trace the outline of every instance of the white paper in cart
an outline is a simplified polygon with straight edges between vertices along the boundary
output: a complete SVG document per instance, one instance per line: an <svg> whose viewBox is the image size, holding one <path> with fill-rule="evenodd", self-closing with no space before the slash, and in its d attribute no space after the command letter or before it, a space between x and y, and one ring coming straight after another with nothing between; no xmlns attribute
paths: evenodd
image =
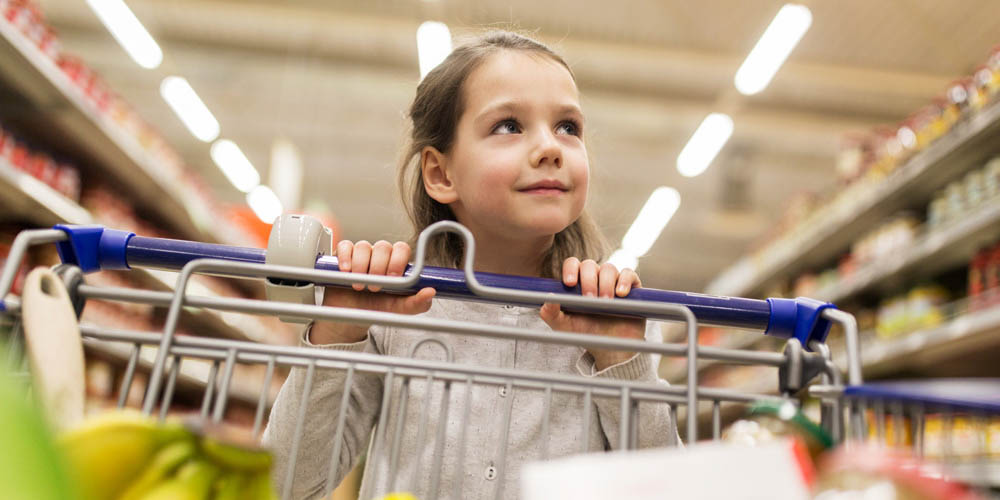
<svg viewBox="0 0 1000 500"><path fill-rule="evenodd" d="M526 465L521 476L522 498L526 500L604 500L610 498L646 499L689 498L730 500L734 499L802 500L810 498L808 482L812 474L812 466L791 441L781 441L753 447L727 443L705 443L682 448L659 449L625 453L608 453L581 455L547 462L537 462Z"/></svg>

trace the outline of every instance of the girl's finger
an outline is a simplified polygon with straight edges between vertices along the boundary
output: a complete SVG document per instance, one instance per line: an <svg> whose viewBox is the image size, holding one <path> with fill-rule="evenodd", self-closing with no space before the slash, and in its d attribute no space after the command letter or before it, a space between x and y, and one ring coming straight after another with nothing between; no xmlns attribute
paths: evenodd
<svg viewBox="0 0 1000 500"><path fill-rule="evenodd" d="M592 297L597 295L598 289L598 265L594 260L588 259L580 263L579 278L581 292L584 296L588 296Z"/></svg>
<svg viewBox="0 0 1000 500"><path fill-rule="evenodd" d="M371 244L364 240L354 243L354 247L351 262L351 272L358 273L366 273L368 272L372 249ZM365 288L365 284L356 283L351 285L354 290L361 291Z"/></svg>
<svg viewBox="0 0 1000 500"><path fill-rule="evenodd" d="M600 266L598 279L599 287L599 296L603 298L612 298L615 293L615 288L619 274L617 269L613 264L605 263Z"/></svg>
<svg viewBox="0 0 1000 500"><path fill-rule="evenodd" d="M351 264L353 245L352 241L346 240L338 242L336 255L338 258L338 262L339 270L343 272L351 272Z"/></svg>
<svg viewBox="0 0 1000 500"><path fill-rule="evenodd" d="M569 287L573 287L577 285L580 268L580 260L575 257L570 257L563 261L562 275L564 284Z"/></svg>
<svg viewBox="0 0 1000 500"><path fill-rule="evenodd" d="M565 316L561 309L560 305L556 303L545 303L540 309L540 317L547 325L556 330L562 329L557 327L563 320Z"/></svg>
<svg viewBox="0 0 1000 500"><path fill-rule="evenodd" d="M393 246L386 273L389 276L402 276L409 261L410 253L411 253L410 246L404 242L396 242Z"/></svg>
<svg viewBox="0 0 1000 500"><path fill-rule="evenodd" d="M392 245L388 242L384 240L380 240L373 245L370 263L368 272L372 275L385 275L386 273L392 251ZM382 287L375 285L369 285L368 289L373 292L378 292Z"/></svg>
<svg viewBox="0 0 1000 500"><path fill-rule="evenodd" d="M432 300L436 293L435 288L425 287L416 294L406 298L401 303L400 312L404 314L417 314L425 312L429 310L432 304Z"/></svg>
<svg viewBox="0 0 1000 500"><path fill-rule="evenodd" d="M616 291L616 295L620 297L626 297L632 288L641 288L641 283L638 276L635 271L629 268L624 268L619 275Z"/></svg>

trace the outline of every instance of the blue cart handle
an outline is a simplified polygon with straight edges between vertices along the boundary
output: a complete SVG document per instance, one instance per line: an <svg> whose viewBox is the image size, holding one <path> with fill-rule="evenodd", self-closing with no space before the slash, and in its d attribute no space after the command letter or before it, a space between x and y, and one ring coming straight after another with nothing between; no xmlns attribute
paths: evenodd
<svg viewBox="0 0 1000 500"><path fill-rule="evenodd" d="M62 262L79 266L84 272L130 269L134 267L179 271L189 262L199 259L215 259L260 264L264 264L266 251L262 249L139 236L129 232L105 228L98 225L58 225L54 227L68 234L67 240L56 244ZM831 304L807 298L788 299L772 298L764 300L718 296L638 287L630 292L626 299L681 305L688 307L701 324L759 330L768 335L787 339L795 337L807 348L812 341L824 342L830 328L830 321L823 317L822 310L836 308ZM438 297L491 302L499 302L495 299L475 295L467 285L464 270L458 269L424 266L415 285L407 293L414 293L425 286L435 288ZM581 294L579 286L567 287L557 280L479 272L473 274L481 285L512 290L556 294ZM319 256L314 269L326 271L339 271L337 257ZM678 319L653 312L639 314L651 319ZM604 311L565 307L568 311L588 313L608 313ZM525 302L517 305L540 306L541 302ZM344 286L316 281L320 286ZM409 274L413 266L408 266L405 275Z"/></svg>

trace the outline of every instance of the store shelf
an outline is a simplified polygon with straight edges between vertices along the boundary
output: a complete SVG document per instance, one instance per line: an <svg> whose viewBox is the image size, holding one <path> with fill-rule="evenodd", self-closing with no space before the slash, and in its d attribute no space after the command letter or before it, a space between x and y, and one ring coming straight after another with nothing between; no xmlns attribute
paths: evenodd
<svg viewBox="0 0 1000 500"><path fill-rule="evenodd" d="M771 341L775 346L775 350L779 350L784 345L783 340L765 336L759 332L734 331L727 335L728 340L725 344L711 346L725 349L744 350L751 350L763 342ZM681 384L687 381L687 368L686 363L679 363L674 367L667 370L662 370L659 376L673 384ZM699 374L715 366L741 366L741 364L707 359L700 359L697 364L697 370Z"/></svg>
<svg viewBox="0 0 1000 500"><path fill-rule="evenodd" d="M181 315L182 320L186 320L200 336L220 337L248 341L264 343L268 342L270 330L256 317L232 312L190 308L185 308ZM177 273L155 270L138 268L126 272L134 276L147 288L152 290L174 292ZM197 296L218 296L215 292L193 280L188 286L191 294ZM201 335L208 332L212 334Z"/></svg>
<svg viewBox="0 0 1000 500"><path fill-rule="evenodd" d="M0 192L4 193L0 206L5 213L3 218L16 217L31 221L41 226L51 226L59 223L86 224L92 223L93 219L89 212L79 205L30 175L15 168L0 157Z"/></svg>
<svg viewBox="0 0 1000 500"><path fill-rule="evenodd" d="M28 174L15 169L8 163L0 158L0 192L5 193L0 203L0 209L42 227L64 222L75 224L93 223L94 219L88 211ZM254 317L230 312L186 309L181 319L198 331L209 336L261 342L267 341L270 329ZM177 274L168 272L142 269L133 269L127 273L147 288L159 291L173 291ZM191 285L194 294L212 296L217 294L195 282Z"/></svg>
<svg viewBox="0 0 1000 500"><path fill-rule="evenodd" d="M978 249L985 245L1000 239L1000 200L995 199L983 204L981 209L967 215L961 220L950 226L930 232L907 247L893 253L892 257L873 262L861 268L849 278L816 292L812 297L829 302L838 302L868 290L894 286L903 281L913 281L932 276L941 271L969 262Z"/></svg>
<svg viewBox="0 0 1000 500"><path fill-rule="evenodd" d="M955 126L950 132L913 157L886 178L875 182L859 182L850 187L829 205L821 209L757 255L745 257L714 279L705 290L710 294L744 296L760 295L763 287L775 280L793 276L805 269L827 265L861 236L893 214L917 200L927 200L947 183L982 163L1000 148L995 139L1000 130L1000 104L995 104Z"/></svg>
<svg viewBox="0 0 1000 500"><path fill-rule="evenodd" d="M212 363L207 361L194 359L186 359L180 364L181 368L177 378L177 392L182 393L193 394L200 398L204 393ZM120 367L126 366L132 353L132 345L119 342L111 342L94 339L84 339L84 346L88 354L96 356ZM264 389L260 381L251 381L244 377L240 377L235 374L231 382L229 401L251 408L255 408L258 402L260 391ZM146 346L141 349L137 371L145 374L149 374L155 361L156 349L152 347ZM270 392L267 401L268 408L273 401L273 396ZM221 366L219 376L221 381Z"/></svg>
<svg viewBox="0 0 1000 500"><path fill-rule="evenodd" d="M99 112L59 68L5 19L0 18L0 87L10 88L31 109L17 111L17 125L38 132L38 136L57 141L75 154L127 187L130 199L166 222L172 230L186 238L204 241L217 241L211 236L214 219L204 203L185 189L177 174L172 175L168 166L161 164L119 125Z"/></svg>
<svg viewBox="0 0 1000 500"><path fill-rule="evenodd" d="M861 356L863 373L867 377L877 377L909 370L918 371L926 371L938 364L952 361L961 362L968 357L1000 350L1000 307L993 307L959 316L939 326L911 333L904 337L889 341L876 341L865 343L861 346ZM836 362L842 370L847 368L843 358L839 357ZM996 370L995 364L992 369Z"/></svg>

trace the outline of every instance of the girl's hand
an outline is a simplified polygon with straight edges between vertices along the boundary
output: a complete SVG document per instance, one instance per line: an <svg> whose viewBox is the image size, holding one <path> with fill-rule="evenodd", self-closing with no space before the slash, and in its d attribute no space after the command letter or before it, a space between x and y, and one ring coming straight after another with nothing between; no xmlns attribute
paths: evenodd
<svg viewBox="0 0 1000 500"><path fill-rule="evenodd" d="M401 276L406 268L411 252L409 245L404 242L390 243L386 241L378 241L373 245L366 241L353 242L345 240L338 243L336 251L340 271L362 274L393 276ZM417 314L425 312L430 308L435 292L433 288L424 288L414 295L406 296L377 293L382 287L357 283L350 289L329 287L325 290L323 306L343 307L404 314ZM310 334L310 341L315 344L346 343L356 342L365 338L369 325L362 325L316 321Z"/></svg>
<svg viewBox="0 0 1000 500"><path fill-rule="evenodd" d="M633 270L626 268L619 272L614 265L607 263L599 265L593 260L579 261L575 256L565 260L563 266L563 281L566 286L573 287L579 283L583 296L608 298L627 296L631 289L641 287L640 279ZM547 303L542 306L540 313L542 319L554 330L605 335L617 338L643 340L645 333L645 319L629 319L600 315L592 315L562 312L559 304ZM587 349L595 360L595 364L598 371L627 360L634 356L634 352Z"/></svg>

